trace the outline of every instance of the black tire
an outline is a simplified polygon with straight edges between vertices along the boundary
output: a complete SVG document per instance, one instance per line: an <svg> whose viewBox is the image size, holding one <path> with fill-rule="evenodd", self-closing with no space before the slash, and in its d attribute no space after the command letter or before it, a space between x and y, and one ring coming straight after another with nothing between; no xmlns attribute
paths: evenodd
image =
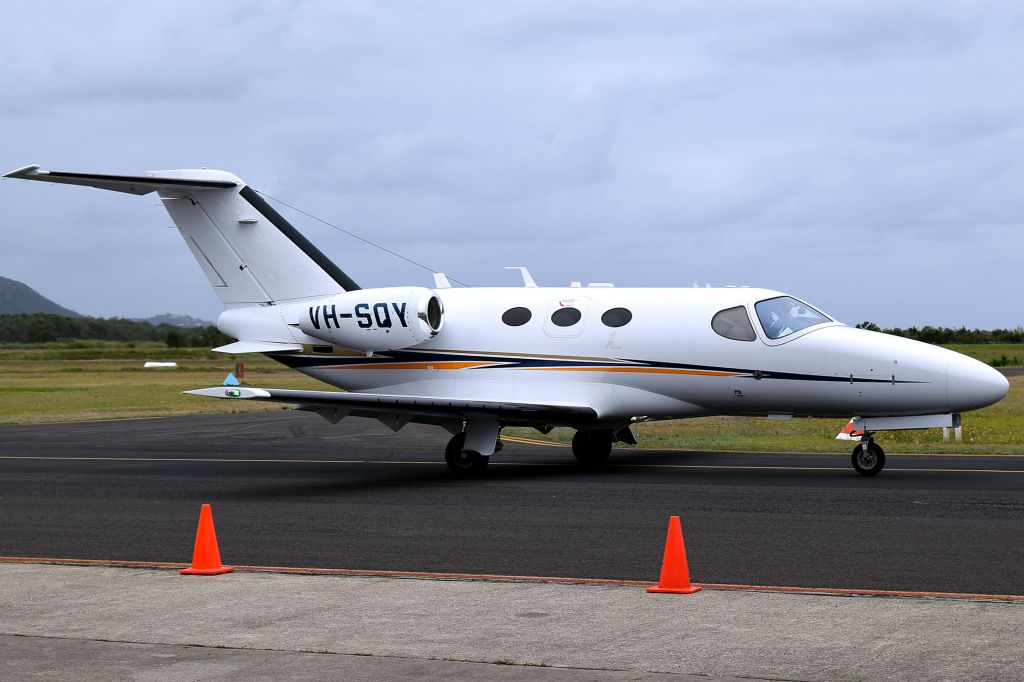
<svg viewBox="0 0 1024 682"><path fill-rule="evenodd" d="M866 476L873 476L878 474L883 468L885 464L885 457L884 450L874 442L870 442L866 453L860 444L854 448L851 459L854 469L859 473Z"/></svg>
<svg viewBox="0 0 1024 682"><path fill-rule="evenodd" d="M489 456L483 456L476 452L464 450L465 434L459 433L452 437L446 447L445 454L446 463L451 474L456 477L465 478L479 476L486 468L489 461Z"/></svg>
<svg viewBox="0 0 1024 682"><path fill-rule="evenodd" d="M611 453L613 438L613 433L609 431L598 431L578 430L572 441L572 448L574 456L581 465L589 467L596 467L606 463Z"/></svg>

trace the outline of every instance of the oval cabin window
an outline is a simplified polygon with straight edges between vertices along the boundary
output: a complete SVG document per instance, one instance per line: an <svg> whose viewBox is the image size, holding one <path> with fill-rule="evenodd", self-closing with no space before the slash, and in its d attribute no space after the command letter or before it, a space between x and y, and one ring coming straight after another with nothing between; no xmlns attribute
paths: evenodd
<svg viewBox="0 0 1024 682"><path fill-rule="evenodd" d="M624 326L630 322L632 318L632 314L630 310L620 307L610 309L603 314L601 318L602 323L609 327L615 328Z"/></svg>
<svg viewBox="0 0 1024 682"><path fill-rule="evenodd" d="M515 327L524 325L530 321L532 317L532 313L528 308L522 307L515 307L506 311L502 316L503 323L509 326Z"/></svg>
<svg viewBox="0 0 1024 682"><path fill-rule="evenodd" d="M551 320L554 325L561 327L569 327L575 325L581 320L582 314L579 309L572 307L566 307L556 310L551 316Z"/></svg>

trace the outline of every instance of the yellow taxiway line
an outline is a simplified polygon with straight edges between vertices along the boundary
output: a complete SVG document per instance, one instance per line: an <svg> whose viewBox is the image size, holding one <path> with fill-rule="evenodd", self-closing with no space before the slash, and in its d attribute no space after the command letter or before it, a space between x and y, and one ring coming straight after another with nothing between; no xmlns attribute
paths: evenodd
<svg viewBox="0 0 1024 682"><path fill-rule="evenodd" d="M501 440L516 443L534 445L561 448L568 448L572 446L567 443L537 439L533 439L525 437L513 436L502 436Z"/></svg>

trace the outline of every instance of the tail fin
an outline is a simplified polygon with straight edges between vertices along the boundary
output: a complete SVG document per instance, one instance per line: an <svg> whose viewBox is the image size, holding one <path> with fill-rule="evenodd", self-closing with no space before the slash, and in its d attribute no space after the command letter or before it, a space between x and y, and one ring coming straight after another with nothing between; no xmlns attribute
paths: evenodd
<svg viewBox="0 0 1024 682"><path fill-rule="evenodd" d="M29 166L9 173L4 177L88 186L140 195L156 192L221 301L228 307L271 303L331 295L360 288L356 283L305 238L257 193L233 174L214 170L177 170L149 172L142 176L103 175L39 170L39 166Z"/></svg>

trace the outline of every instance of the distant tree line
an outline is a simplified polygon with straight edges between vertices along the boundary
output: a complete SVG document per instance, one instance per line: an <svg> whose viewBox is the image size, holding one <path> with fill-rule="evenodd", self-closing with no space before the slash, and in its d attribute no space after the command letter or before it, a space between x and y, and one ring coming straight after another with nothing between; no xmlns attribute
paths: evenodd
<svg viewBox="0 0 1024 682"><path fill-rule="evenodd" d="M998 343L1006 344L1015 343L1024 343L1024 328L984 330L962 328L956 329L944 327L937 327L925 326L921 328L914 327L906 328L882 328L871 322L866 321L856 325L857 328L889 334L934 344L975 344Z"/></svg>
<svg viewBox="0 0 1024 682"><path fill-rule="evenodd" d="M27 314L0 314L0 343L44 343L83 340L164 342L168 347L202 347L211 348L229 343L233 340L220 332L215 326L184 327L118 318L71 317L39 313ZM855 327L890 334L934 344L968 343L973 344L996 343L1024 344L1024 328L986 330L939 327L882 328L867 320Z"/></svg>
<svg viewBox="0 0 1024 682"><path fill-rule="evenodd" d="M163 342L170 347L205 347L210 348L229 343L233 340L222 334L215 326L193 327L179 327L166 324L155 325L148 322L117 318L69 317L40 313L27 314L0 314L0 343L38 343L65 342L77 340L93 340L130 342L149 341Z"/></svg>

